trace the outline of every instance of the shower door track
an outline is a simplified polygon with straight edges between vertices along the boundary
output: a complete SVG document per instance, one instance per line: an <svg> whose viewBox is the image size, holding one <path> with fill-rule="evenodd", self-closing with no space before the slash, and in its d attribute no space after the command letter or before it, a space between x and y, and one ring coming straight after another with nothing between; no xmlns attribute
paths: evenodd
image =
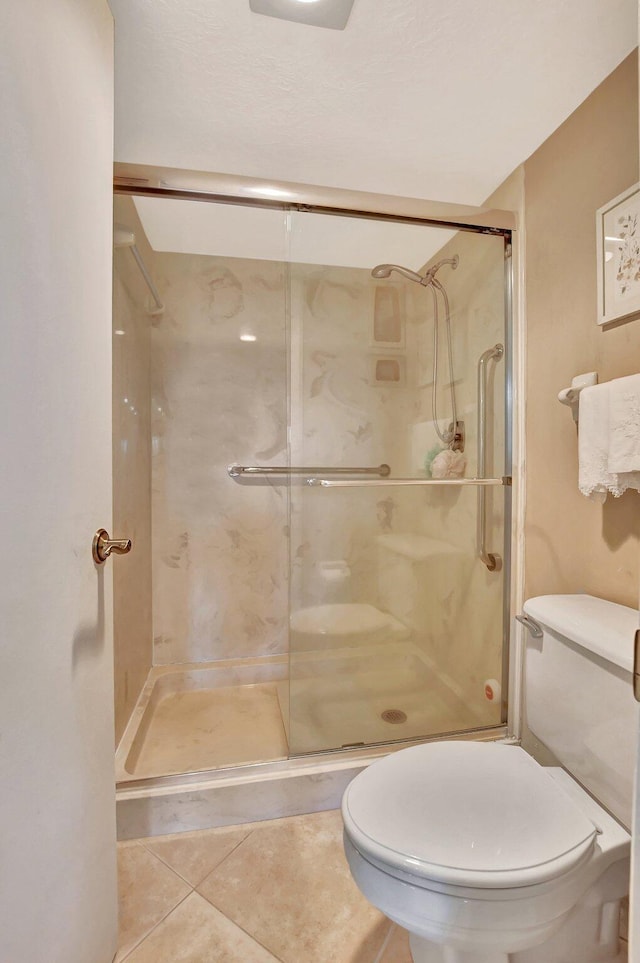
<svg viewBox="0 0 640 963"><path fill-rule="evenodd" d="M516 227L514 212L405 197L274 181L267 184L254 178L118 162L114 166L114 192L118 194L195 200L220 204L232 204L286 211L390 220L403 223L420 224L499 236L509 240Z"/></svg>

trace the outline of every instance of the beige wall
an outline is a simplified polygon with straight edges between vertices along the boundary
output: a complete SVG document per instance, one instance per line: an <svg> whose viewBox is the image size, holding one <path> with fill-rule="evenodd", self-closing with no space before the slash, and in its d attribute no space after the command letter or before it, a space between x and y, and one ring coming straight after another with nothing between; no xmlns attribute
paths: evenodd
<svg viewBox="0 0 640 963"><path fill-rule="evenodd" d="M130 249L122 248L114 251L113 310L113 371L113 537L131 537L133 545L131 553L118 559L113 566L114 598L115 735L118 743L152 664L151 571L151 433L150 410L150 341L151 319L146 309L149 294ZM131 198L118 196L114 200L114 221L135 231L137 244L149 268L153 268L153 254L147 243Z"/></svg>
<svg viewBox="0 0 640 963"><path fill-rule="evenodd" d="M526 398L527 475L526 540L526 595L583 591L635 607L638 602L638 543L640 532L640 495L631 491L619 499L608 497L604 506L591 503L577 491L577 434L569 411L557 402L557 393L579 373L597 369L601 382L640 371L640 319L604 330L596 325L596 295L595 210L638 180L638 99L637 54L631 55L531 157L525 164L526 243L526 300L528 352Z"/></svg>

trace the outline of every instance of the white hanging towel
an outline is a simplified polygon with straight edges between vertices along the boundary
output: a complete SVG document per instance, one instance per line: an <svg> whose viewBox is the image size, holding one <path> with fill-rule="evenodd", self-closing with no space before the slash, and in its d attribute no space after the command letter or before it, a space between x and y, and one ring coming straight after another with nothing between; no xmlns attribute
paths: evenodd
<svg viewBox="0 0 640 963"><path fill-rule="evenodd" d="M628 489L640 490L640 374L590 387L582 390L579 403L579 488L581 493L595 501L604 502L608 493L618 498Z"/></svg>
<svg viewBox="0 0 640 963"><path fill-rule="evenodd" d="M578 443L579 465L579 489L581 493L595 501L603 503L608 493L610 480L608 463L609 453L609 382L583 389L579 398L579 424Z"/></svg>
<svg viewBox="0 0 640 963"><path fill-rule="evenodd" d="M613 480L613 495L619 495L629 489L640 490L640 373L628 377L617 379L609 383L609 445L608 470Z"/></svg>

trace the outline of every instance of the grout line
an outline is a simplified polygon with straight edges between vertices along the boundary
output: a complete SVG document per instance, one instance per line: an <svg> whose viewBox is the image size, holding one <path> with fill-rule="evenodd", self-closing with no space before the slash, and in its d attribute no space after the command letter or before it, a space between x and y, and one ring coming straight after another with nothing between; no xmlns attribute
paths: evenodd
<svg viewBox="0 0 640 963"><path fill-rule="evenodd" d="M273 950L259 940L256 935L246 929L228 915L208 897L196 890L196 894L206 901L217 912L222 916L234 927L246 935L251 940L265 950L273 959L279 963L288 963L280 957L276 956Z"/></svg>
<svg viewBox="0 0 640 963"><path fill-rule="evenodd" d="M191 882L184 877L161 856L152 849L144 842L140 842L140 845L148 851L151 855L157 859L176 876L192 888L192 890L195 888Z"/></svg>
<svg viewBox="0 0 640 963"><path fill-rule="evenodd" d="M193 894L193 890L188 893L174 906L159 920L153 925L149 931L134 944L124 957L121 957L118 963L124 963L136 949L138 949L152 934L181 904Z"/></svg>
<svg viewBox="0 0 640 963"><path fill-rule="evenodd" d="M253 830L249 830L246 835L234 846L232 850L228 853L206 873L204 877L195 885L172 866L160 855L150 848L150 844L143 842L140 843L145 849L159 860L179 878L192 888L194 892L211 874L217 870L220 865L241 845L245 842L248 837L252 834ZM195 832L210 832L210 830L201 830ZM143 837L143 839L153 839L153 837ZM213 827L216 828L225 828L223 827Z"/></svg>
<svg viewBox="0 0 640 963"><path fill-rule="evenodd" d="M252 829L248 831L246 835L236 844L230 852L226 854L200 882L198 886L202 884L207 879L222 866L231 855L236 852L236 850L246 842L255 830Z"/></svg>

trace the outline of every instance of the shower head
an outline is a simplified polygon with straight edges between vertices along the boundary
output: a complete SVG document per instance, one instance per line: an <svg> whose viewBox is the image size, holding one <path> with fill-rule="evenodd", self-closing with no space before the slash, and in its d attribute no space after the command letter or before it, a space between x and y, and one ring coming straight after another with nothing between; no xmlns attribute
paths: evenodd
<svg viewBox="0 0 640 963"><path fill-rule="evenodd" d="M114 224L113 239L114 248L131 247L135 246L136 241L134 232L124 225L118 224Z"/></svg>
<svg viewBox="0 0 640 963"><path fill-rule="evenodd" d="M380 264L373 268L371 272L371 276L377 279L381 279L388 278L392 272L398 273L408 279L424 285L429 283L429 277L426 278L407 268L393 264Z"/></svg>
<svg viewBox="0 0 640 963"><path fill-rule="evenodd" d="M451 265L452 269L457 268L459 261L459 255L454 255L453 257L442 259L430 268L422 275L402 266L394 264L380 264L373 268L371 272L371 276L377 279L384 279L389 278L392 272L398 273L409 280L416 282L424 286L429 286L433 281L436 274L443 265L447 264Z"/></svg>

